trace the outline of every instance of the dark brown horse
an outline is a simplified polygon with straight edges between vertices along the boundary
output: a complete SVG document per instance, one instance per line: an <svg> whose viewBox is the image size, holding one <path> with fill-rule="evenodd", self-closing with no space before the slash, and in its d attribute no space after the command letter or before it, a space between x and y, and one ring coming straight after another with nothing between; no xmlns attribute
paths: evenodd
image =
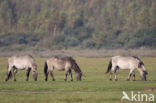
<svg viewBox="0 0 156 103"><path fill-rule="evenodd" d="M61 57L63 58L57 57L52 57L48 59L45 61L44 71L45 75L45 81L49 80L48 79L48 74L50 73L51 76L53 81L55 81L55 79L53 75L53 70L55 69L60 71L64 71L65 69L65 75L64 79L66 82L67 78L68 72L70 76L70 80L73 81L72 74L72 68L75 72L77 81L80 81L81 79L82 73L80 69L75 60L71 57Z"/></svg>

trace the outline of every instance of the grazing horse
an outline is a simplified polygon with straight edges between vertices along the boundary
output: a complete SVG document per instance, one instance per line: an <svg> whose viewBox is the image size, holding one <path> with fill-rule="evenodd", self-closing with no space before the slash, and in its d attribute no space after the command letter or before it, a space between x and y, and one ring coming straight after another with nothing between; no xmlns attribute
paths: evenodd
<svg viewBox="0 0 156 103"><path fill-rule="evenodd" d="M80 69L75 60L71 57L61 57L63 58L57 57L52 57L48 59L45 61L44 71L45 75L45 81L49 80L48 79L48 74L50 73L51 76L53 81L55 81L55 79L53 75L53 70L55 69L60 71L64 71L65 69L65 75L64 79L65 81L67 80L67 76L69 72L70 78L70 80L73 81L72 73L72 69L75 71L76 75L77 82L78 81L82 80L81 79L82 73Z"/></svg>
<svg viewBox="0 0 156 103"><path fill-rule="evenodd" d="M16 81L16 77L15 74L16 74L18 69L20 70L24 70L24 68L27 72L26 71L26 76L27 76L26 80L27 82L29 78L29 74L32 69L32 74L35 81L37 81L37 66L35 62L35 60L32 56L28 55L30 56L13 56L8 59L8 69L7 76L5 80L6 81L8 81L12 74L12 68L13 70L13 77L14 81Z"/></svg>
<svg viewBox="0 0 156 103"><path fill-rule="evenodd" d="M147 72L143 62L137 57L136 56L128 57L119 56L115 56L113 57L112 57L109 63L108 68L106 73L110 72L110 80L112 80L112 75L113 71L115 74L115 78L116 82L118 80L117 77L117 73L120 67L120 69L130 69L129 76L128 74L128 78L127 80L129 81L132 74L133 74L133 81L135 81L135 69L137 69L140 73L142 80L146 81L146 78Z"/></svg>

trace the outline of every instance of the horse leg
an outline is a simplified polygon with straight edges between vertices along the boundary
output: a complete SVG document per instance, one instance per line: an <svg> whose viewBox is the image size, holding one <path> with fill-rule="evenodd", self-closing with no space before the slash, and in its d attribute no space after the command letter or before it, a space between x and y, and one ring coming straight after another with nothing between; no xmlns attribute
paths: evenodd
<svg viewBox="0 0 156 103"><path fill-rule="evenodd" d="M5 80L6 81L8 81L12 74L11 72L12 66L8 66L8 69L7 76Z"/></svg>
<svg viewBox="0 0 156 103"><path fill-rule="evenodd" d="M46 74L45 72L45 81L48 81L48 75L49 73L48 70Z"/></svg>
<svg viewBox="0 0 156 103"><path fill-rule="evenodd" d="M112 81L112 76L113 72L111 70L110 72L110 81Z"/></svg>
<svg viewBox="0 0 156 103"><path fill-rule="evenodd" d="M117 77L118 73L118 66L117 69L115 72L115 81L119 80L118 79Z"/></svg>
<svg viewBox="0 0 156 103"><path fill-rule="evenodd" d="M67 81L67 76L69 71L66 70L65 73L64 81Z"/></svg>
<svg viewBox="0 0 156 103"><path fill-rule="evenodd" d="M69 69L70 80L73 81L72 72L72 71L73 70Z"/></svg>
<svg viewBox="0 0 156 103"><path fill-rule="evenodd" d="M16 75L17 69L14 65L13 70L13 80L16 81Z"/></svg>
<svg viewBox="0 0 156 103"><path fill-rule="evenodd" d="M135 76L135 71L133 71L133 81L136 81Z"/></svg>
<svg viewBox="0 0 156 103"><path fill-rule="evenodd" d="M52 78L52 81L55 81L54 74L53 76L53 71L50 71L50 74Z"/></svg>
<svg viewBox="0 0 156 103"><path fill-rule="evenodd" d="M116 66L114 71L115 75L115 81L117 81L118 80L117 75L118 75L118 71L119 67L117 66Z"/></svg>
<svg viewBox="0 0 156 103"><path fill-rule="evenodd" d="M16 73L17 72L13 71L13 80L16 81Z"/></svg>
<svg viewBox="0 0 156 103"><path fill-rule="evenodd" d="M110 72L110 81L112 81L113 70L114 71L115 70L115 66L112 66L112 68Z"/></svg>
<svg viewBox="0 0 156 103"><path fill-rule="evenodd" d="M133 70L130 70L128 77L127 81L128 80L129 81L131 76L133 72Z"/></svg>
<svg viewBox="0 0 156 103"><path fill-rule="evenodd" d="M45 74L45 81L49 81L48 80L49 68L47 64L45 64L44 72Z"/></svg>
<svg viewBox="0 0 156 103"><path fill-rule="evenodd" d="M26 81L30 80L29 79L29 75L31 70L31 68L28 68L26 72L26 77L27 75Z"/></svg>

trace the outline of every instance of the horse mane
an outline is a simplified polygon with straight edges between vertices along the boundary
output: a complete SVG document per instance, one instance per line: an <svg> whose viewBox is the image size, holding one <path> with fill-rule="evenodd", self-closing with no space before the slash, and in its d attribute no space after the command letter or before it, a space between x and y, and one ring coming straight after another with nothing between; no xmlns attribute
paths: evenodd
<svg viewBox="0 0 156 103"><path fill-rule="evenodd" d="M34 60L34 57L33 56L29 54L29 55L26 56L33 58Z"/></svg>
<svg viewBox="0 0 156 103"><path fill-rule="evenodd" d="M139 62L138 67L140 67L145 64L143 62L139 57L135 56L131 56L134 58L138 60Z"/></svg>
<svg viewBox="0 0 156 103"><path fill-rule="evenodd" d="M81 70L75 60L71 57L66 57L64 58L70 61L75 72L81 73Z"/></svg>

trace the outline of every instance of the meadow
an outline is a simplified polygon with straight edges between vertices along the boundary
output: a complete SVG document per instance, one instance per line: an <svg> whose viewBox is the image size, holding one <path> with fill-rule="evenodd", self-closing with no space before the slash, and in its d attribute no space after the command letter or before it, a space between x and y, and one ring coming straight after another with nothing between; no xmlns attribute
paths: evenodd
<svg viewBox="0 0 156 103"><path fill-rule="evenodd" d="M52 81L50 75L47 83L44 80L43 68L44 62L46 58L39 58L37 57L35 58L38 66L38 81L34 83L31 73L28 82L24 81L26 80L26 71L19 70L16 75L16 77L17 81L15 83L12 78L7 82L5 82L6 73L7 69L7 57L0 57L0 103L106 103L104 102L109 103L115 102L116 103L120 102L125 103L125 102L129 103L129 101L123 100L125 101L121 101L121 97L123 96L122 91L126 91L129 94L133 90L136 94L139 90L142 93L147 93L147 94L151 93L155 95L156 95L156 58L148 57L142 57L141 59L144 61L146 69L147 69L148 73L147 77L147 81L141 81L140 75L138 71L136 71L136 81L126 81L129 71L130 70L119 70L118 81L109 81L109 74L105 74L108 64L110 58L109 57L103 58L93 58L79 57L75 57L75 59L80 67L85 76L82 77L82 81L78 82L76 81L74 71L73 72L73 76L74 80L72 83L69 79L69 75L67 80L66 82L63 80L64 76L64 72L62 71L54 71L54 74L56 81Z"/></svg>

